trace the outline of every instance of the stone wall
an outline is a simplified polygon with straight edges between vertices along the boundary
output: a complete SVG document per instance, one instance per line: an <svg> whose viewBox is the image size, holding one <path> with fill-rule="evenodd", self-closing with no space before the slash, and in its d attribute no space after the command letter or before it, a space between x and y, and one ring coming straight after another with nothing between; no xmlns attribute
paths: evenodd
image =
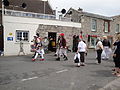
<svg viewBox="0 0 120 90"><path fill-rule="evenodd" d="M48 37L48 32L54 32L58 35L56 35L56 39L57 39L60 33L64 33L65 35L66 40L67 42L67 46L68 46L72 47L73 41L73 36L75 35L79 35L80 31L80 28L72 27L62 26L48 25L44 25L40 24L36 32L37 34L38 32L41 37Z"/></svg>
<svg viewBox="0 0 120 90"><path fill-rule="evenodd" d="M117 32L116 31L116 25L119 24L119 33L120 31L120 16L111 17L113 18L113 21L111 23L111 27L110 27L112 35L113 33L114 39L115 41L115 36Z"/></svg>

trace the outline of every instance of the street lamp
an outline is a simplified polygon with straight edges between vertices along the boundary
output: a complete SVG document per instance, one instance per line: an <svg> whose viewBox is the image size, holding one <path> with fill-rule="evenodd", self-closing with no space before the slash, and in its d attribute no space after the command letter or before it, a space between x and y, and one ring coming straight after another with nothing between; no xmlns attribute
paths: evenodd
<svg viewBox="0 0 120 90"><path fill-rule="evenodd" d="M46 6L45 8L45 2L49 0L42 0L44 3L44 13L45 15L45 10Z"/></svg>

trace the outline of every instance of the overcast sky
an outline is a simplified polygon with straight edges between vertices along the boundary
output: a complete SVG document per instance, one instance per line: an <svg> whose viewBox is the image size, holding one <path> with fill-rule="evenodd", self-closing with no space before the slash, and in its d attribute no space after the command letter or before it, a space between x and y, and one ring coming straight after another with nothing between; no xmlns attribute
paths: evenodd
<svg viewBox="0 0 120 90"><path fill-rule="evenodd" d="M81 8L86 12L98 14L106 16L111 16L120 15L120 0L48 0L50 3L53 9L55 10L57 6L57 10L62 10L63 8L67 10L71 7L75 9L78 9L79 7Z"/></svg>

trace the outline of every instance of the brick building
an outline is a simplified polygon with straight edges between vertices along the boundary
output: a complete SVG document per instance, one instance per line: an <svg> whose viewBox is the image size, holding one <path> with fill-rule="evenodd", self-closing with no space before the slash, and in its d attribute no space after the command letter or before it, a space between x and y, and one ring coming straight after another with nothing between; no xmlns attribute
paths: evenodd
<svg viewBox="0 0 120 90"><path fill-rule="evenodd" d="M81 23L81 30L80 35L82 35L83 39L87 42L88 42L89 49L90 48L94 48L95 46L96 41L97 37L100 37L105 35L108 36L108 37L112 43L113 33L114 33L112 29L111 31L111 27L113 23L111 23L113 19L110 17L108 17L96 14L86 12L82 11L84 10L80 8L77 10L70 8L65 16L66 17L72 18L71 19L72 22L77 22Z"/></svg>
<svg viewBox="0 0 120 90"><path fill-rule="evenodd" d="M120 32L120 15L118 15L116 16L110 17L114 20L111 22L111 28L110 26L111 32L111 34L112 32L114 36L115 34Z"/></svg>

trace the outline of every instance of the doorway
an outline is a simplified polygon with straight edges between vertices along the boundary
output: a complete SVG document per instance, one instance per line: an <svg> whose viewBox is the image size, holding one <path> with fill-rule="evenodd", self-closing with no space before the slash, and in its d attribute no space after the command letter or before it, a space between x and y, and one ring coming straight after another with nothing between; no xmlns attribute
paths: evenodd
<svg viewBox="0 0 120 90"><path fill-rule="evenodd" d="M48 32L48 36L49 40L48 50L54 52L56 51L56 34L58 33L54 32Z"/></svg>

